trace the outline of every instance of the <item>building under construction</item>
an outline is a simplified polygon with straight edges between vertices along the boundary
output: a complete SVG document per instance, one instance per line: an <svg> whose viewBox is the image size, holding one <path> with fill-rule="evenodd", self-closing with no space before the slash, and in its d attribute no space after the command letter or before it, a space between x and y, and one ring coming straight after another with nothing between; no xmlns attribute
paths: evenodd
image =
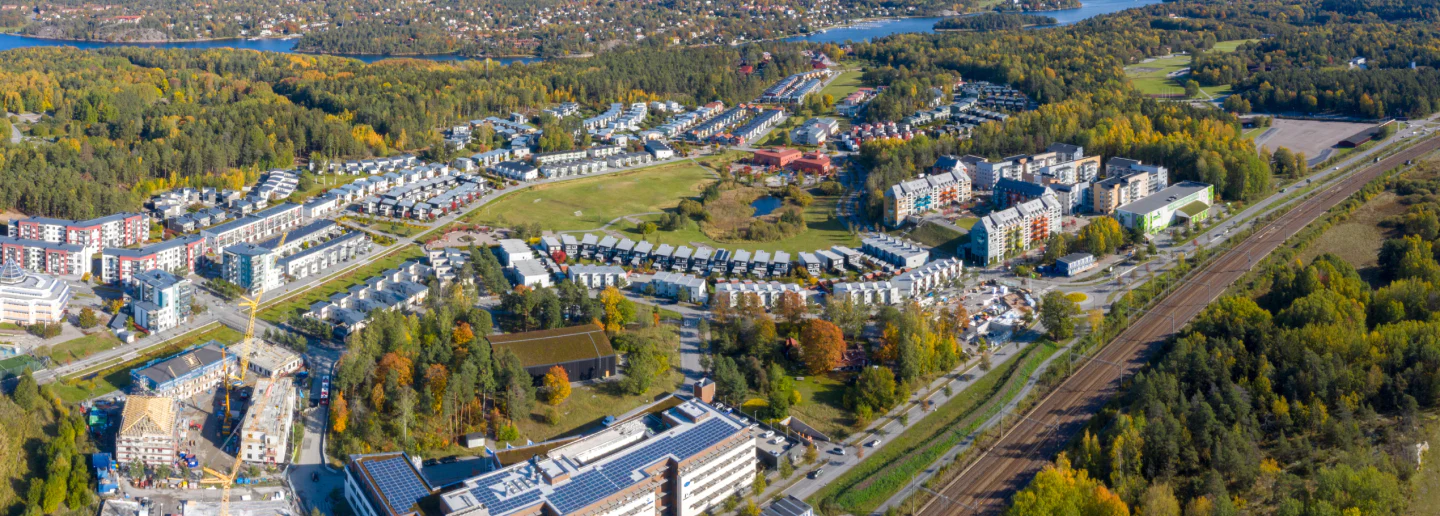
<svg viewBox="0 0 1440 516"><path fill-rule="evenodd" d="M161 396L168 396L183 399L219 384L230 372L237 360L234 354L226 352L224 344L212 339L201 345L193 347L173 356L152 361L131 371L133 391Z"/></svg>
<svg viewBox="0 0 1440 516"><path fill-rule="evenodd" d="M296 390L292 379L288 377L258 379L254 387L251 405L244 418L240 431L239 458L247 462L266 464L285 464L289 458L287 451L293 427L293 412L296 400Z"/></svg>

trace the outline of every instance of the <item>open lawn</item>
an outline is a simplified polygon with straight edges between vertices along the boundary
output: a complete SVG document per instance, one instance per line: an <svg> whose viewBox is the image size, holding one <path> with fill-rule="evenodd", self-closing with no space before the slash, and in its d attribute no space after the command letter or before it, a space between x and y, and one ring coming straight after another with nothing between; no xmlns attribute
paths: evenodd
<svg viewBox="0 0 1440 516"><path fill-rule="evenodd" d="M55 393L65 402L76 403L119 390L127 388L131 383L130 370L148 361L169 355L194 345L203 343L213 339L229 345L239 341L244 337L240 332L220 324L214 324L201 331L193 332L155 346L140 356L128 361L109 366L101 370L68 377L51 385Z"/></svg>
<svg viewBox="0 0 1440 516"><path fill-rule="evenodd" d="M468 214L464 219L470 223L510 226L528 223L539 223L545 230L564 231L599 229L619 217L674 208L684 198L696 197L714 177L711 172L691 162L677 162L620 173L529 187L515 191ZM622 226L633 225L622 222Z"/></svg>
<svg viewBox="0 0 1440 516"><path fill-rule="evenodd" d="M1214 52L1233 52L1241 45L1245 43L1259 41L1258 39L1240 39L1236 40L1232 40L1217 42L1211 50Z"/></svg>
<svg viewBox="0 0 1440 516"><path fill-rule="evenodd" d="M953 252L958 251L958 246L968 240L968 236L949 227L931 222L924 222L909 233L906 237L931 247L938 248Z"/></svg>
<svg viewBox="0 0 1440 516"><path fill-rule="evenodd" d="M544 402L536 402L529 417L516 422L522 439L528 439L536 443L560 437L581 435L591 432L600 427L602 420L607 416L618 416L674 392L684 377L679 371L672 369L666 377L655 382L647 392L641 395L631 395L620 392L616 382L610 382L573 387L571 395L558 406L553 408L561 414L559 422L553 426L546 423L544 415L552 407Z"/></svg>
<svg viewBox="0 0 1440 516"><path fill-rule="evenodd" d="M1155 95L1176 95L1184 93L1184 82L1187 76L1172 78L1167 76L1172 73L1191 66L1192 58L1188 55L1175 55L1129 66L1125 68L1126 75L1141 93ZM1231 92L1231 85L1221 85L1217 86L1202 86L1199 98L1225 95ZM1232 40L1217 43L1212 52L1233 52L1239 45L1251 40Z"/></svg>
<svg viewBox="0 0 1440 516"><path fill-rule="evenodd" d="M287 298L260 311L259 317L273 323L280 323L308 309L312 303L328 299L332 294L343 291L353 285L358 284L386 269L394 268L407 260L424 257L424 251L420 246L406 245L377 260L301 293Z"/></svg>
<svg viewBox="0 0 1440 516"><path fill-rule="evenodd" d="M814 202L803 211L808 229L795 237L776 242L736 242L724 243L716 241L705 234L696 226L675 231L658 231L647 238L656 244L667 243L672 245L705 246L715 248L778 251L790 252L792 259L798 259L797 253L831 248L835 245L858 246L859 237L851 233L840 220L834 218L835 207L840 197L816 196ZM643 236L632 223L623 223L611 228L638 242ZM658 222L660 215L650 215L638 219Z"/></svg>
<svg viewBox="0 0 1440 516"><path fill-rule="evenodd" d="M850 373L831 373L819 376L807 376L804 380L795 382L795 388L801 393L801 403L791 407L790 413L812 427L835 439L841 439L849 434L855 421L852 413L846 409L844 397L847 390L847 385L855 376Z"/></svg>
<svg viewBox="0 0 1440 516"><path fill-rule="evenodd" d="M121 343L110 331L100 331L95 333L36 350L37 356L48 356L55 362L61 364L67 364L99 352L113 348Z"/></svg>
<svg viewBox="0 0 1440 516"><path fill-rule="evenodd" d="M858 69L843 71L828 85L821 90L820 95L832 95L837 104L840 100L864 86L861 81L863 71Z"/></svg>

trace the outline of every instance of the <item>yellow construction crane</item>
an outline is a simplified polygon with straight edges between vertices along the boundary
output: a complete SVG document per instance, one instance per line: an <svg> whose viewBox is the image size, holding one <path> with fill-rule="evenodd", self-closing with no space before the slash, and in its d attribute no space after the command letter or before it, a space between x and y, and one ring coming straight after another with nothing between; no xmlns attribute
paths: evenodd
<svg viewBox="0 0 1440 516"><path fill-rule="evenodd" d="M253 347L255 321L264 291L263 287L254 297L241 296L240 306L249 308L250 312L245 333L240 344L241 348L238 357L237 369L232 377L225 379L225 410L221 428L227 429L223 434L229 434L233 428L229 425L232 417L230 402L232 393L231 386L235 384L243 384ZM239 443L237 437L235 459L227 476L207 467L202 470L216 478L201 480L205 484L222 483L221 516L228 516L231 490L243 462ZM288 231L281 235L276 248L282 247L288 235ZM264 278L255 280L264 284ZM252 406L256 404L253 398Z"/></svg>

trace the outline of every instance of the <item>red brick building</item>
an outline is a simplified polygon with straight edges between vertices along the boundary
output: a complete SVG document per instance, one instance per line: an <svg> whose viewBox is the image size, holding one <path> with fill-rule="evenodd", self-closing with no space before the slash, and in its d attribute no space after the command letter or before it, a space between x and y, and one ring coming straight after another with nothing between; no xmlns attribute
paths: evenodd
<svg viewBox="0 0 1440 516"><path fill-rule="evenodd" d="M799 150L784 148L769 150L759 150L755 151L752 160L756 165L784 168L788 166L792 163L802 158L802 154Z"/></svg>
<svg viewBox="0 0 1440 516"><path fill-rule="evenodd" d="M797 171L816 174L828 174L834 170L834 167L829 156L825 154L817 152L806 153L799 159L795 160L790 164L790 168Z"/></svg>

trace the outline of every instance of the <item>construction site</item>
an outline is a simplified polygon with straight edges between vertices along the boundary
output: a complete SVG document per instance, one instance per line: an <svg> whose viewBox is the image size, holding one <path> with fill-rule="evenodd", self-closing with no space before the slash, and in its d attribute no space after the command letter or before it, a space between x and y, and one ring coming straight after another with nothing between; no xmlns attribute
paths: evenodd
<svg viewBox="0 0 1440 516"><path fill-rule="evenodd" d="M102 475L128 479L128 486L140 492L158 489L201 490L189 495L172 492L154 492L155 498L186 505L184 514L285 514L292 507L283 490L266 494L263 500L253 500L256 484L273 484L270 477L280 473L292 458L297 404L301 395L296 381L307 377L300 354L255 338L255 318L263 293L242 299L240 306L250 315L242 340L230 347L213 340L146 363L131 371L134 390L122 403L121 422L115 434L116 462ZM249 487L232 513L231 490L239 484ZM247 507L246 502L269 502L273 507Z"/></svg>

